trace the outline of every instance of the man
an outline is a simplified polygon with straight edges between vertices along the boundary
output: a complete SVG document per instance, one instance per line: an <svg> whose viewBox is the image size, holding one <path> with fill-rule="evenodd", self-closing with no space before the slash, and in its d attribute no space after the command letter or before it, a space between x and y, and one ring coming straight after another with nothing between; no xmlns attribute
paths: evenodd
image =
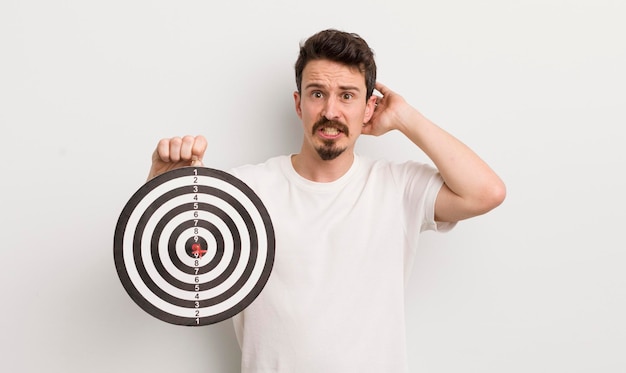
<svg viewBox="0 0 626 373"><path fill-rule="evenodd" d="M404 314L404 286L420 233L426 230L449 230L458 221L485 213L499 205L505 197L505 186L497 175L468 147L427 119L400 96L376 80L376 67L373 54L366 42L357 35L334 30L325 30L310 37L301 47L296 66L295 109L305 129L299 154L273 158L260 165L247 165L230 171L250 186L264 202L273 221L276 237L276 258L270 279L258 298L233 320L242 352L242 373L285 372L293 373L370 372L390 373L407 371ZM360 134L379 136L393 130L400 131L428 155L437 168L411 161L400 164L373 160L355 154L354 148ZM201 165L207 144L204 136L162 139L154 152L149 178L176 167Z"/></svg>

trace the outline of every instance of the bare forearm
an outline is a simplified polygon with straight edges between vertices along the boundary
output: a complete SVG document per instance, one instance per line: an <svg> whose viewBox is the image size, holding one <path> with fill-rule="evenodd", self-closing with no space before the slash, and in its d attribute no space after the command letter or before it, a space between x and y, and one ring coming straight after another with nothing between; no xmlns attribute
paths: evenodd
<svg viewBox="0 0 626 373"><path fill-rule="evenodd" d="M406 111L403 118L399 121L398 129L414 143L424 151L438 169L447 187L454 195L448 198L453 199L454 211L449 206L439 209L440 214L450 218L445 220L456 220L485 213L500 204L504 198L505 192L505 187L502 181L494 171L471 149L452 135L436 125L416 110L412 109Z"/></svg>

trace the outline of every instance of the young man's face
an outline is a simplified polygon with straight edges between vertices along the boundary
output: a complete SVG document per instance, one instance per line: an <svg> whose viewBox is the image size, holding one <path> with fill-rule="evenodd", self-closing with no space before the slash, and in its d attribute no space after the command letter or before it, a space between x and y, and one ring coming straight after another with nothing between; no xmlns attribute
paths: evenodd
<svg viewBox="0 0 626 373"><path fill-rule="evenodd" d="M296 107L296 111L303 123L304 129L304 136L303 151L314 150L322 160L332 160L343 154L347 154L352 152L357 139L361 132L362 125L370 120L374 107L374 101L366 102L366 88L364 75L357 69L327 60L315 60L308 63L303 71L302 78L301 93L295 92L294 96Z"/></svg>

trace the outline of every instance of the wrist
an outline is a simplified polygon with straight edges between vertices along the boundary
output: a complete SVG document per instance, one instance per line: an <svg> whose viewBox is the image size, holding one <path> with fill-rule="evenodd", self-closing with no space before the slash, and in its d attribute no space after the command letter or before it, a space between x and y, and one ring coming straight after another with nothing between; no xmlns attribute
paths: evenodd
<svg viewBox="0 0 626 373"><path fill-rule="evenodd" d="M411 107L407 107L403 112L399 113L398 118L396 122L396 129L408 137L412 137L419 129L425 123L429 121L416 109Z"/></svg>

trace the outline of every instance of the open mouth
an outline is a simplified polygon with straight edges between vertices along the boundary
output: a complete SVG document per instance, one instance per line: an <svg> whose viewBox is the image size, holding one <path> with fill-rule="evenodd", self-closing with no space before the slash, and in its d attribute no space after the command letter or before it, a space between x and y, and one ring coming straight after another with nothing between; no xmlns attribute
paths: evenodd
<svg viewBox="0 0 626 373"><path fill-rule="evenodd" d="M343 134L348 135L348 127L342 123L328 120L324 119L316 123L313 128L313 134L318 133L321 137L329 139L335 139Z"/></svg>
<svg viewBox="0 0 626 373"><path fill-rule="evenodd" d="M342 131L336 128L332 127L321 127L318 132L322 137L329 138L334 138L338 137L341 133L344 133Z"/></svg>

